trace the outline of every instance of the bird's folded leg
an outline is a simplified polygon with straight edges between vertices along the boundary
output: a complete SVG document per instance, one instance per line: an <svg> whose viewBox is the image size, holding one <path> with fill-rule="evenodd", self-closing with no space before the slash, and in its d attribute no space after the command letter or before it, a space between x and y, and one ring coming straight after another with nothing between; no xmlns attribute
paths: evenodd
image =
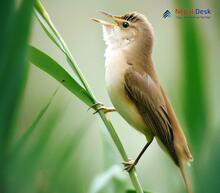
<svg viewBox="0 0 220 193"><path fill-rule="evenodd" d="M103 105L104 104L97 102L99 103L96 103L90 106L88 110L92 109L91 108L95 109L95 112L92 114L95 114L99 112L99 111L103 111L104 114L108 114L107 113L116 111L116 109L111 107L107 107Z"/></svg>

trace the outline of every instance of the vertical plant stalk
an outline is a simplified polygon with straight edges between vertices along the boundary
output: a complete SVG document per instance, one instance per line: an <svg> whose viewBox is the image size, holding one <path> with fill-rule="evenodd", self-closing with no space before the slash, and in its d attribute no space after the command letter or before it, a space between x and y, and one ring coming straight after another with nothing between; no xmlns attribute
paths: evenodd
<svg viewBox="0 0 220 193"><path fill-rule="evenodd" d="M45 9L42 4L39 0L37 0L35 6L35 8L40 15L46 22L48 26L51 30L53 34L54 34L58 42L58 44L56 44L66 56L67 58L67 60L70 65L70 66L80 80L83 85L90 95L93 96L93 95L86 80L84 78L75 60L69 50L66 44L61 36L55 27L51 20L49 15ZM43 25L39 19L39 17L37 17L42 26L44 26ZM53 42L56 41L56 40L53 40ZM49 36L50 38L52 37L50 36ZM45 28L44 29L45 31Z"/></svg>
<svg viewBox="0 0 220 193"><path fill-rule="evenodd" d="M88 84L75 61L68 48L63 39L56 29L51 20L48 13L46 11L42 4L39 0L37 0L35 6L35 10L36 16L40 23L43 28L50 38L59 48L66 55L67 59L68 62L75 73L86 90L93 100L94 104L97 101ZM99 115L106 127L114 142L123 160L128 161L128 157L124 148L120 140L118 135L115 130L111 122L105 115L102 111L98 111ZM143 190L136 174L135 169L133 169L129 174L132 183L137 193L143 193ZM47 26L44 26L46 22ZM42 22L44 21L45 23Z"/></svg>

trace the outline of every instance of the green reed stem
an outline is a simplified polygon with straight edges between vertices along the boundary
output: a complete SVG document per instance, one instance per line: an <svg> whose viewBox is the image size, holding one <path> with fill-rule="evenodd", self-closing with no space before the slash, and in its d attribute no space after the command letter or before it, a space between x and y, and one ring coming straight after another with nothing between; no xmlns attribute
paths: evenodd
<svg viewBox="0 0 220 193"><path fill-rule="evenodd" d="M55 27L50 18L49 15L39 0L36 1L35 10L36 16L38 19L41 25L47 34L50 38L66 56L68 62L78 78L86 90L93 100L94 105L97 101L92 91L89 86L89 85L81 72L76 62L63 39ZM124 148L117 133L116 132L111 122L105 115L102 111L99 111L99 115L105 125L115 144L123 160L128 161L128 157ZM132 183L137 193L143 193L143 190L139 181L136 173L134 168L129 174Z"/></svg>

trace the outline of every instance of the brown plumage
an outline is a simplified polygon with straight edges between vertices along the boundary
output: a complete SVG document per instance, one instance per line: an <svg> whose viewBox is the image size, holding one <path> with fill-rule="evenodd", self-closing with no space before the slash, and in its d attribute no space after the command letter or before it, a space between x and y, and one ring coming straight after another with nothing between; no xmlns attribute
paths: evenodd
<svg viewBox="0 0 220 193"><path fill-rule="evenodd" d="M106 82L109 95L113 104L116 109L127 122L146 136L148 143L134 162L125 162L126 169L130 171L150 144L154 137L156 138L159 144L168 154L179 168L183 177L189 193L192 193L192 189L184 169L185 162L192 161L192 156L189 150L184 133L178 121L172 106L159 81L155 72L151 56L154 36L152 26L145 16L136 12L132 12L121 16L115 16L105 13L105 14L113 19L117 24L108 23L101 20L95 19L95 21L103 24L103 31L104 37L107 47L105 55L106 59Z"/></svg>
<svg viewBox="0 0 220 193"><path fill-rule="evenodd" d="M132 101L136 104L137 108L144 120L147 126L151 131L155 137L159 139L165 147L167 151L175 163L180 169L189 193L191 193L192 189L189 181L185 173L184 166L185 161L192 161L192 156L190 152L184 135L176 118L175 114L171 105L162 88L157 80L155 73L152 77L147 72L142 75L134 68L130 67L125 74L125 90Z"/></svg>

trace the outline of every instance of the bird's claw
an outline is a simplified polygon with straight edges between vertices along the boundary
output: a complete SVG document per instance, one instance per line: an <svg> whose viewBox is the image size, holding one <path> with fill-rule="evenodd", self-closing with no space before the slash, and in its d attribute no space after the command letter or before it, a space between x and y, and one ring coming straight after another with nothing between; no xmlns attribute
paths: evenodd
<svg viewBox="0 0 220 193"><path fill-rule="evenodd" d="M123 161L122 163L124 166L124 170L127 170L125 171L130 172L134 167L136 165L135 160L130 159L127 161Z"/></svg>
<svg viewBox="0 0 220 193"><path fill-rule="evenodd" d="M107 113L116 111L115 108L110 107L106 107L101 103L97 102L99 103L96 103L90 106L88 110L92 109L91 108L95 109L95 112L92 114L95 114L99 112L99 111L103 111L104 114L108 114Z"/></svg>
<svg viewBox="0 0 220 193"><path fill-rule="evenodd" d="M99 112L99 111L103 111L104 114L108 114L107 113L116 111L115 108L108 107L102 106L98 108L97 109L93 114L95 114Z"/></svg>

